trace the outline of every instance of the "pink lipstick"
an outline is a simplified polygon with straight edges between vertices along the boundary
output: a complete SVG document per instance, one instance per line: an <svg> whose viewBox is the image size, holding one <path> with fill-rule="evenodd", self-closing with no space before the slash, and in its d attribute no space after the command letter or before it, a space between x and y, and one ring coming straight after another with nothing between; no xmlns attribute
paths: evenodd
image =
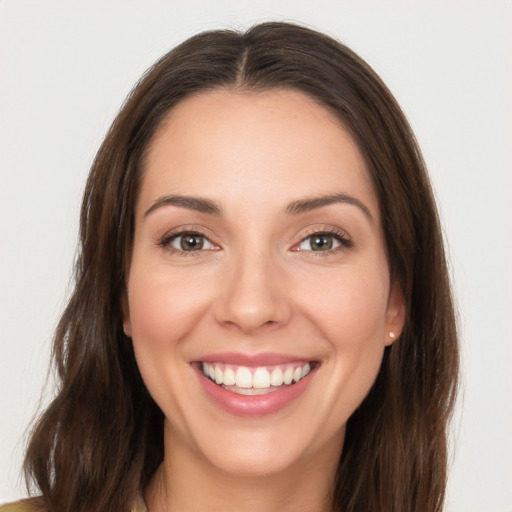
<svg viewBox="0 0 512 512"><path fill-rule="evenodd" d="M230 414L242 416L257 416L275 413L285 408L304 393L312 379L318 366L317 362L295 356L268 353L252 355L233 353L223 353L206 355L201 361L194 361L192 365L208 397L221 408Z"/></svg>

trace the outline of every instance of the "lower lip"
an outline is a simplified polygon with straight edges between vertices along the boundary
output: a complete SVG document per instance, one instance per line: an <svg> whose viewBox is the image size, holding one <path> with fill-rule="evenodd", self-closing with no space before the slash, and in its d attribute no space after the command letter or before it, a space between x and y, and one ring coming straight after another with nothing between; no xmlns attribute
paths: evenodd
<svg viewBox="0 0 512 512"><path fill-rule="evenodd" d="M214 402L222 409L231 414L239 416L261 416L276 413L285 408L302 395L311 381L316 368L298 382L292 385L288 385L274 391L261 395L241 395L228 390L216 384L206 377L199 368L193 365L197 373L202 386L208 396Z"/></svg>

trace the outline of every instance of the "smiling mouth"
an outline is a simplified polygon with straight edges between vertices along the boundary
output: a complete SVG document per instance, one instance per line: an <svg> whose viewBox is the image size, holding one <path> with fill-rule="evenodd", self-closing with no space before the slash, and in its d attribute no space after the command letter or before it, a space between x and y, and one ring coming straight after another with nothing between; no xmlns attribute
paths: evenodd
<svg viewBox="0 0 512 512"><path fill-rule="evenodd" d="M217 363L204 362L200 363L200 367L204 376L219 386L232 392L242 395L264 395L294 385L308 375L315 366L315 361L310 362L292 363L281 365L254 367L240 366Z"/></svg>

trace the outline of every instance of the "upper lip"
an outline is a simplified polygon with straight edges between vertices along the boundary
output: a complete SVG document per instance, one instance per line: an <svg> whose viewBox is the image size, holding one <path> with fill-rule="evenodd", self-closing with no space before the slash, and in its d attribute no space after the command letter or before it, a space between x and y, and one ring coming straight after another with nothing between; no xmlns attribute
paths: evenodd
<svg viewBox="0 0 512 512"><path fill-rule="evenodd" d="M197 362L218 363L229 364L237 366L246 366L250 367L269 366L291 363L304 363L312 361L312 359L305 357L289 354L267 352L252 354L236 352L225 352L221 353L214 353L205 355L197 358L190 362Z"/></svg>

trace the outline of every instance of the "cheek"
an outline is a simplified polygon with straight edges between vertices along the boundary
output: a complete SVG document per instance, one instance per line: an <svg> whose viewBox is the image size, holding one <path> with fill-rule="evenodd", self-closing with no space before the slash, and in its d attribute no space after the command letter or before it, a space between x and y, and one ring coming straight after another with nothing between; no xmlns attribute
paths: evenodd
<svg viewBox="0 0 512 512"><path fill-rule="evenodd" d="M363 343L381 342L385 327L386 312L389 282L385 274L372 272L367 273L363 272L340 272L336 275L331 274L328 283L323 289L318 287L318 281L308 283L303 290L303 308L308 311L311 318L324 332L325 337L335 344L341 343L349 347L353 344L359 346Z"/></svg>
<svg viewBox="0 0 512 512"><path fill-rule="evenodd" d="M385 274L373 273L352 273L348 275L338 275L332 279L328 288L324 293L311 293L311 299L308 304L309 318L320 331L324 343L326 358L325 363L328 377L324 389L326 401L329 406L329 417L334 429L347 420L362 402L374 383L380 368L385 347L386 311L389 284Z"/></svg>
<svg viewBox="0 0 512 512"><path fill-rule="evenodd" d="M128 302L133 346L139 370L148 390L156 402L168 417L172 415L178 424L184 416L181 400L176 392L188 387L187 380L191 378L191 374L188 370L188 365L183 365L187 336L193 331L204 314L207 300L205 293L209 286L201 286L202 280L198 281L177 272L172 273L163 265L153 265L147 259L139 265L136 259L132 264L128 285Z"/></svg>
<svg viewBox="0 0 512 512"><path fill-rule="evenodd" d="M372 386L379 371L385 346L386 314L389 285L387 266L372 265L358 268L351 267L330 273L329 285L322 290L312 280L304 284L304 292L303 311L320 332L327 357L325 361L327 370L331 378L326 386L326 393L330 398L329 403L333 404L334 417L347 419L362 401Z"/></svg>
<svg viewBox="0 0 512 512"><path fill-rule="evenodd" d="M189 272L171 274L164 269L153 269L143 265L139 266L133 265L128 285L128 297L133 343L156 344L162 344L167 345L178 342L194 325L208 300L208 285Z"/></svg>

